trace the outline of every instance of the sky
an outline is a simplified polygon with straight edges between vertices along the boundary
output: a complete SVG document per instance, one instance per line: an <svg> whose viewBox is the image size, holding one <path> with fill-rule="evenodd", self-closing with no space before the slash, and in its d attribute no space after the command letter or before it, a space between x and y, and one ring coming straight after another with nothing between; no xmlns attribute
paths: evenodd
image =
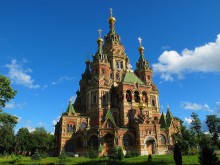
<svg viewBox="0 0 220 165"><path fill-rule="evenodd" d="M190 114L195 111L202 121L204 130L206 129L204 123L206 115L215 114L219 117L220 113L220 21L220 0L178 0L132 0L128 1L122 0L74 0L59 1L55 0L0 0L0 74L4 75L11 79L13 89L17 90L17 96L8 103L4 111L18 117L18 123L15 129L16 133L22 127L27 127L31 132L37 127L43 127L49 132L54 133L54 126L62 112L66 111L70 98L75 98L81 76L85 69L85 59L90 59L97 49L98 28L102 28L102 36L106 35L109 30L108 20L109 16L109 9L113 8L113 15L116 19L115 30L121 37L121 41L134 69L139 56L138 47L138 37L142 37L142 43L145 48L145 58L149 61L154 72L153 79L160 93L160 100L161 112L165 112L168 105L173 115L183 120L185 125L191 122Z"/></svg>

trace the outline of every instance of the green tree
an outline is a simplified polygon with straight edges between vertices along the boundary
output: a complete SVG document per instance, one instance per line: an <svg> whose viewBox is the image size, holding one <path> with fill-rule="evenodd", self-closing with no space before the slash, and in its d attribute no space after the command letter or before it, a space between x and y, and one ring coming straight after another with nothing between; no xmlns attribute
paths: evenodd
<svg viewBox="0 0 220 165"><path fill-rule="evenodd" d="M218 133L220 133L220 118L216 118L218 117L215 115L207 115L206 118L206 123L208 127L209 131L212 136L212 140L213 140L215 146L218 142L218 140L219 136Z"/></svg>
<svg viewBox="0 0 220 165"><path fill-rule="evenodd" d="M173 157L174 155L174 160L176 165L182 165L182 156L181 151L177 142L174 146L174 153Z"/></svg>
<svg viewBox="0 0 220 165"><path fill-rule="evenodd" d="M17 123L17 117L11 115L7 113L3 113L2 110L2 108L4 108L6 104L6 102L10 101L10 99L13 99L16 94L16 91L12 89L10 82L10 80L4 76L0 75L0 153L9 153L13 151L14 149L14 133L13 129L14 127Z"/></svg>
<svg viewBox="0 0 220 165"><path fill-rule="evenodd" d="M34 153L38 150L41 153L46 152L48 148L48 134L46 130L42 127L38 127L34 129L36 130L32 132L31 135L31 152Z"/></svg>
<svg viewBox="0 0 220 165"><path fill-rule="evenodd" d="M28 129L26 128L20 128L16 135L15 139L16 141L16 151L21 151L22 153L28 151L32 150L31 149L31 135Z"/></svg>
<svg viewBox="0 0 220 165"><path fill-rule="evenodd" d="M197 115L194 111L191 115L192 120L191 125L191 127L190 127L192 131L194 131L197 135L198 139L201 133L201 121L198 116L198 113Z"/></svg>
<svg viewBox="0 0 220 165"><path fill-rule="evenodd" d="M196 135L195 137L195 132L189 130L184 126L182 124L180 131L180 132L173 134L173 136L176 142L178 142L178 144L180 148L183 153L183 154L188 155L190 150L190 149L195 148L197 147L199 143L198 144L198 139Z"/></svg>
<svg viewBox="0 0 220 165"><path fill-rule="evenodd" d="M214 150L207 145L203 146L202 145L201 151L199 157L199 163L202 165L220 165L220 161L219 161L217 156L214 152Z"/></svg>
<svg viewBox="0 0 220 165"><path fill-rule="evenodd" d="M0 75L0 111L2 111L2 108L5 107L6 102L10 101L10 99L13 99L16 94L16 91L12 89L10 82L10 80L4 76Z"/></svg>

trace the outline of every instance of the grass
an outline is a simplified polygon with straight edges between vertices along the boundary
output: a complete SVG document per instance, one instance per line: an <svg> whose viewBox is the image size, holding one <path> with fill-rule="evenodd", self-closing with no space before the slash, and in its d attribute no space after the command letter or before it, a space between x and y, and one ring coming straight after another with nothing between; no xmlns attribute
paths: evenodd
<svg viewBox="0 0 220 165"><path fill-rule="evenodd" d="M110 160L107 158L103 158L91 159L83 157L73 158L74 157L69 157L66 159L61 161L56 157L50 157L37 161L31 160L31 158L29 157L20 157L20 159L17 157L0 157L0 164L8 165L11 164L22 164L35 165L39 164L44 165L66 164L72 165L76 164L83 165L120 165L118 164L125 165L131 165L135 164L140 165L161 165L159 164L166 165L171 165L175 164L173 160L173 156L171 155L157 155L153 156L152 162L148 162L147 157L148 156L142 156L130 158L125 158L121 161L117 160ZM183 156L183 164L198 164L198 157L196 156Z"/></svg>

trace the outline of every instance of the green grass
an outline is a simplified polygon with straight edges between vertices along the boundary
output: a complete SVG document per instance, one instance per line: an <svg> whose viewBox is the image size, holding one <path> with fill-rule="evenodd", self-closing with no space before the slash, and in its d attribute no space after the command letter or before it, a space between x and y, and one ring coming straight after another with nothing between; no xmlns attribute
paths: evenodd
<svg viewBox="0 0 220 165"><path fill-rule="evenodd" d="M140 165L161 165L159 164L166 165L171 165L175 164L173 160L173 156L171 155L156 155L158 156L153 156L152 162L148 162L147 157L148 156L142 156L130 158L125 158L121 161L117 160L110 160L107 158L103 158L91 159L83 157L76 158L70 157L63 161L61 161L56 157L51 157L45 158L39 161L34 161L33 159L32 161L30 157L20 157L22 158L16 160L16 157L10 158L12 157L0 157L0 164L8 165L9 164L26 164L31 165L42 164L47 165L64 164L68 164L91 165L120 165L118 164L125 165L131 165L135 164ZM198 164L198 157L196 156L183 156L183 164Z"/></svg>

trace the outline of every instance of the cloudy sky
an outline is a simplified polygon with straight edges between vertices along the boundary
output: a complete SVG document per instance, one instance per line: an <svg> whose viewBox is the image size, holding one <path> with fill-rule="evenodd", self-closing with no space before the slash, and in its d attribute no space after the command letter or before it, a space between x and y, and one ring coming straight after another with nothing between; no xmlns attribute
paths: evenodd
<svg viewBox="0 0 220 165"><path fill-rule="evenodd" d="M32 131L35 127L43 126L50 132L54 131L53 126L59 118L60 114L66 110L70 97L75 98L76 92L79 88L79 81L85 68L85 60L95 54L97 47L96 40L98 36L97 31L100 27L103 31L102 36L108 33L109 26L107 21L109 17L109 8L113 8L113 14L116 19L116 32L121 35L122 43L134 69L139 55L137 50L139 45L137 38L141 36L146 56L154 71L154 80L160 92L160 101L161 111L165 112L168 105L173 115L179 117L187 124L191 121L190 114L196 111L203 122L207 114L220 114L220 20L219 0L186 0L182 1L168 0L157 0L105 1L99 0L93 1L87 0L75 1L23 0L19 1L13 0L0 0L0 73L11 79L13 88L18 91L16 98L6 105L5 111L19 117L19 122L15 130L25 126Z"/></svg>

